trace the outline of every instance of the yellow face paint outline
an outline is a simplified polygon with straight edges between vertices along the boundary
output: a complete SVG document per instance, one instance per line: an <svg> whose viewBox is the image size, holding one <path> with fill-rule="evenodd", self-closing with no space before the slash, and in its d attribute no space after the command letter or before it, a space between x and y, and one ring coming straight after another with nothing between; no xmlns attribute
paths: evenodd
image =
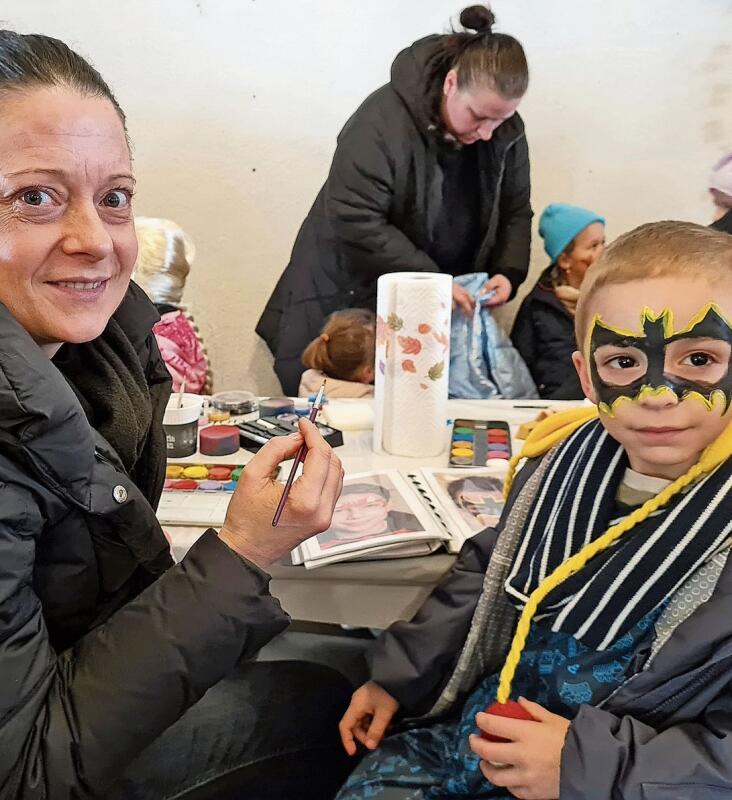
<svg viewBox="0 0 732 800"><path fill-rule="evenodd" d="M694 332L697 327L710 328L709 338L719 338L732 344L732 323L716 303L710 302L697 311L683 328L674 330L673 309L666 308L657 313L645 305L641 312L639 330L631 330L611 325L604 321L599 313L594 315L588 330L585 352L589 353L588 361L594 387L599 397L598 410L612 417L621 401L640 402L648 396L657 396L668 391L672 392L680 403L688 399L700 400L710 412L721 398L724 406L723 414L732 403L732 386L706 387L695 388L693 383L667 376L663 371L663 353L668 342L683 338ZM633 394L624 394L622 390L633 389L633 384L621 387L608 384L600 379L594 359L594 352L602 344L612 343L612 336L619 338L623 346L635 346L647 351L649 366L643 378L651 372L666 382L655 385L644 383L635 388ZM732 381L730 364L723 381ZM609 400L602 398L602 394L616 396ZM593 347L593 341L599 337L601 341ZM659 346L661 350L661 364L658 363Z"/></svg>

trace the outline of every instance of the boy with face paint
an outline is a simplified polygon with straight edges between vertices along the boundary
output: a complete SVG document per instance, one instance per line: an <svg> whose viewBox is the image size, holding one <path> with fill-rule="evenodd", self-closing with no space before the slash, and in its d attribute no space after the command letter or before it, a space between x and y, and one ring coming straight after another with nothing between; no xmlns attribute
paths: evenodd
<svg viewBox="0 0 732 800"><path fill-rule="evenodd" d="M686 253L680 248L675 261L651 257L650 268L630 280L633 267L611 250L604 261L605 268L589 281L578 311L577 337L585 345L573 357L586 395L597 404L606 430L625 447L631 466L644 474L674 480L696 463L702 451L720 435L729 422L732 397L732 278L731 269L711 253L705 266L703 253L684 273L684 260L696 257L693 247L701 247L706 236L692 226L680 227L660 223L629 234L617 242L622 255L623 248L638 247L644 236L662 236L668 229L676 239L686 235ZM709 233L711 239L719 242L720 234Z"/></svg>
<svg viewBox="0 0 732 800"><path fill-rule="evenodd" d="M350 778L338 799L511 798L660 800L673 797L705 798L732 793L732 559L728 559L732 540L732 238L691 223L662 222L643 226L617 240L598 261L583 285L576 315L578 349L573 358L585 393L597 406L553 415L535 428L509 474L509 496L500 524L468 540L456 565L410 623L397 623L380 638L371 657L372 680L356 692L341 725L341 736L349 753L358 741L374 751ZM482 712L495 701L503 703L516 697L534 720L511 719ZM397 711L407 716L427 713L411 730L380 740ZM521 457L528 460L514 480L513 473ZM487 741L479 731L505 741Z"/></svg>

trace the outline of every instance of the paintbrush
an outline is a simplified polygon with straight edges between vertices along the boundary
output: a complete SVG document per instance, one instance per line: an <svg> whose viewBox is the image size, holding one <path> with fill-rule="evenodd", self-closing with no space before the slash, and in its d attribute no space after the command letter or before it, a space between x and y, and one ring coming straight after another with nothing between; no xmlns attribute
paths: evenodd
<svg viewBox="0 0 732 800"><path fill-rule="evenodd" d="M186 380L184 376L181 382L178 394L177 403L177 408L183 408L183 399L185 391Z"/></svg>
<svg viewBox="0 0 732 800"><path fill-rule="evenodd" d="M285 504L290 492L299 465L305 458L307 451L307 445L303 442L297 454L289 475L285 484L284 490L272 521L272 527L277 527L283 512ZM324 380L312 406L308 418L310 422L315 422L318 413L321 409L326 383Z"/></svg>

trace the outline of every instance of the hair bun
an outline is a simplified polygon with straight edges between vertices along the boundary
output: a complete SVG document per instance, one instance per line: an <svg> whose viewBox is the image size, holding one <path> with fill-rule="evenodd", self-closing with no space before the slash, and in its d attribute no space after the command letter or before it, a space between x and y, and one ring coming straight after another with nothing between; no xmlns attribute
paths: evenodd
<svg viewBox="0 0 732 800"><path fill-rule="evenodd" d="M495 20L495 16L489 7L484 5L474 5L464 8L460 15L460 23L465 29L474 31L477 33L491 33Z"/></svg>

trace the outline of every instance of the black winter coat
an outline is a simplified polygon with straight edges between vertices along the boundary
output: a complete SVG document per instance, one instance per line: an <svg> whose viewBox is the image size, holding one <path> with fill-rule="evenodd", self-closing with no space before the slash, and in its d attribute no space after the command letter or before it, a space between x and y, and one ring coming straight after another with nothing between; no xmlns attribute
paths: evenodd
<svg viewBox="0 0 732 800"><path fill-rule="evenodd" d="M211 531L204 535L180 564L174 565L153 508L159 498L159 487L147 498L127 475L116 452L90 424L71 386L4 306L0 305L0 762L0 799L5 800L76 800L101 795L129 762L228 672L241 656L253 653L287 624L278 603L267 594L267 576L232 552ZM114 317L136 353L154 399L153 424L159 426L168 392L169 379L150 328L159 315L134 283ZM156 469L164 470L164 453Z"/></svg>
<svg viewBox="0 0 732 800"><path fill-rule="evenodd" d="M710 225L711 228L731 234L732 234L732 210L728 210L727 213Z"/></svg>
<svg viewBox="0 0 732 800"><path fill-rule="evenodd" d="M511 334L512 342L526 363L537 386L541 397L560 400L583 399L584 394L571 358L573 352L577 349L574 330L574 319L556 296L552 287L550 266L542 275L533 289L524 299L515 320Z"/></svg>
<svg viewBox="0 0 732 800"><path fill-rule="evenodd" d="M330 172L297 236L290 261L255 328L274 354L276 371L287 394L296 394L303 366L299 362L304 347L320 333L326 315L346 307L375 307L377 277L395 271L440 272L440 266L427 255L442 202L442 170L437 160L442 136L432 123L429 109L433 87L428 85L430 66L438 51L442 36L431 36L416 42L399 54L392 65L391 82L369 96L341 130ZM480 174L480 244L475 262L462 271L506 275L515 290L525 278L528 267L531 227L529 159L523 123L517 113L496 130L491 141L469 145L477 149Z"/></svg>

